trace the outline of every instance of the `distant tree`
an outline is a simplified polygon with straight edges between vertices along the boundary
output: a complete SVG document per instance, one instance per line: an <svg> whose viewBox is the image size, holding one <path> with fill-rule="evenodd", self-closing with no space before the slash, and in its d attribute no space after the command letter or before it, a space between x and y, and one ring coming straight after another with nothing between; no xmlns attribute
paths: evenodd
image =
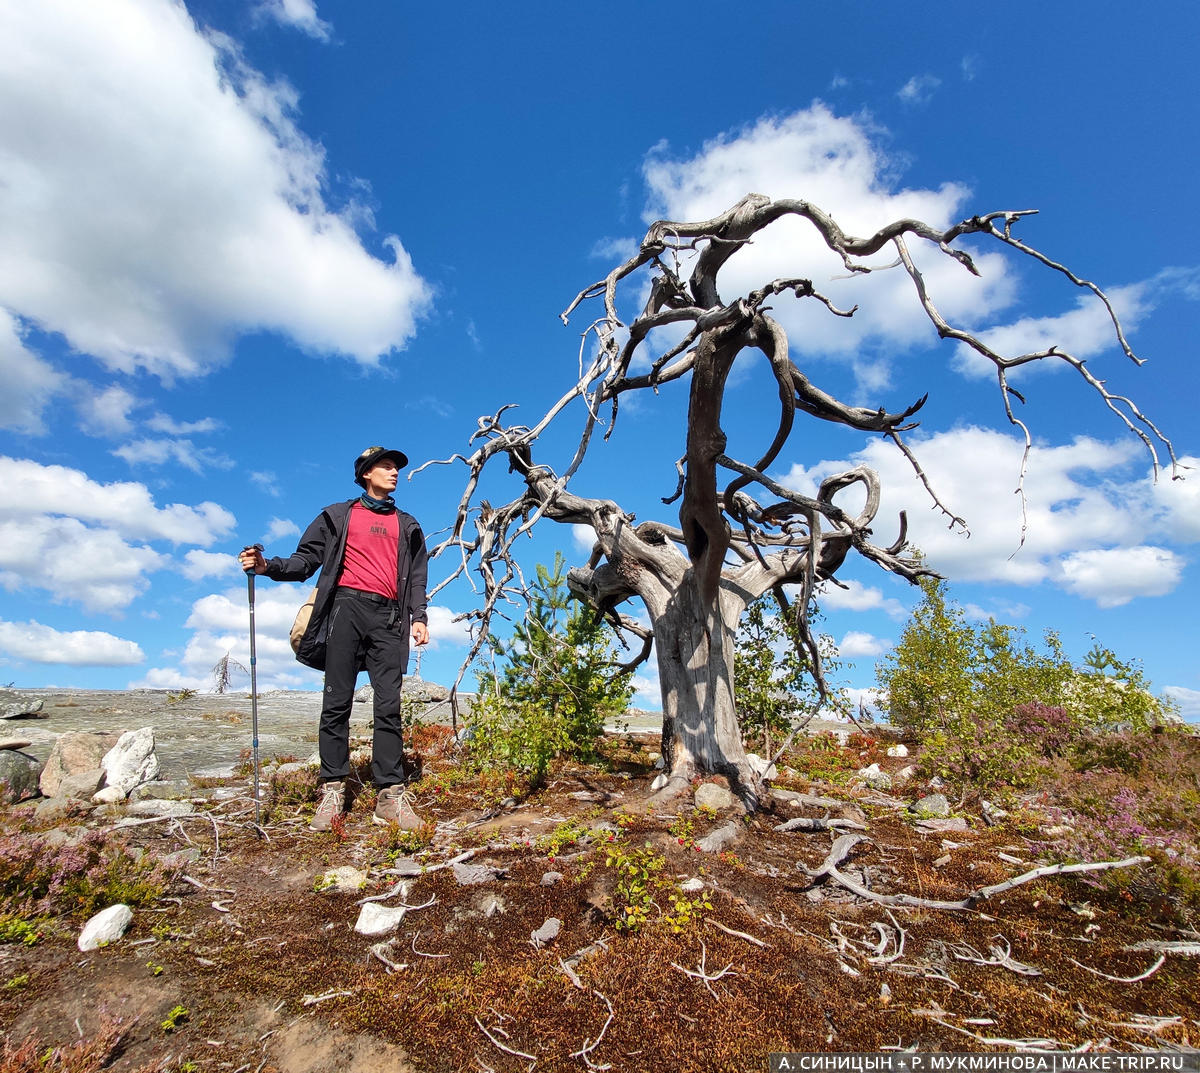
<svg viewBox="0 0 1200 1073"><path fill-rule="evenodd" d="M212 682L212 692L220 695L227 692L232 682L233 672L237 671L243 674L249 673L244 666L227 652L214 665L210 671Z"/></svg>
<svg viewBox="0 0 1200 1073"><path fill-rule="evenodd" d="M449 580L475 569L483 581L482 603L468 614L475 632L469 663L485 643L497 604L522 588L515 543L540 519L591 527L597 539L588 562L568 573L570 588L618 625L638 627L619 605L637 596L650 619L641 658L656 654L662 696L664 753L671 778L663 796L683 791L695 774L724 773L752 809L760 786L747 761L735 704L735 636L742 613L757 598L786 584L798 587L797 604L807 614L816 584L832 580L851 551L914 582L931 571L905 554L904 516L892 544L874 543L881 489L876 473L864 466L827 478L813 496L785 486L769 475L801 415L891 439L925 478L904 437L926 397L896 411L848 405L817 385L792 359L786 332L770 309L784 295L816 303L834 317L851 317L803 277L776 278L732 297L722 294L722 270L765 230L787 216L806 221L851 276L897 267L912 279L915 299L941 338L974 351L993 366L1007 418L1031 438L1011 407L1023 397L1008 381L1012 369L1045 360L1065 363L1148 448L1157 466L1156 442L1175 460L1171 445L1131 401L1109 390L1081 359L1055 347L1024 354L1001 354L977 334L952 324L939 310L908 247L919 242L978 276L973 256L954 244L967 236L998 244L1038 262L1094 295L1111 317L1117 341L1135 362L1110 303L1101 290L1013 236L1024 211L972 216L944 230L911 218L894 221L863 237L848 234L831 216L809 202L750 195L710 221L653 223L633 256L577 295L562 315L564 322L583 302L597 298L602 307L580 341L578 379L534 426L506 424L507 405L479 419L470 456L454 455L469 471L452 530L433 552L455 558ZM678 503L677 524L637 520L612 499L579 496L568 488L607 413L606 437L613 433L622 397L633 392L651 396L675 380L687 382L688 408L676 489L663 502ZM740 459L728 453L722 414L726 386L737 362L764 355L773 378L772 417L760 449ZM534 446L548 426L578 399L583 426L574 456L561 473L534 459ZM498 507L478 497L487 464L499 456L524 484L517 497ZM823 694L826 690L818 645L802 614L800 640ZM837 501L852 486L864 492L864 505L855 514ZM627 324L617 306L632 299L642 308ZM890 247L893 263L869 265L862 260ZM636 475L640 484L659 472L648 458ZM925 483L953 524L962 524Z"/></svg>

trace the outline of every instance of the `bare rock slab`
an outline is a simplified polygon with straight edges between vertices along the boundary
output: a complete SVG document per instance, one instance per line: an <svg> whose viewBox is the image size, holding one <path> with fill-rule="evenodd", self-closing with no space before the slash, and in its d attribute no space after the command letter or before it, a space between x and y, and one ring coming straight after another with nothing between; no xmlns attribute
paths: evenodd
<svg viewBox="0 0 1200 1073"><path fill-rule="evenodd" d="M48 713L43 713L44 698L29 698L19 700L0 703L0 719L48 718Z"/></svg>

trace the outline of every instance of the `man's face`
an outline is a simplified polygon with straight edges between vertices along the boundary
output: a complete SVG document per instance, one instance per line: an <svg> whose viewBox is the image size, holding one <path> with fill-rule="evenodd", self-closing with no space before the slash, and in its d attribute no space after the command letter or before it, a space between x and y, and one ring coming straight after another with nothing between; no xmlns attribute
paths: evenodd
<svg viewBox="0 0 1200 1073"><path fill-rule="evenodd" d="M394 491L397 485L398 475L398 467L393 459L383 459L375 464L363 474L366 490L375 498L379 498Z"/></svg>

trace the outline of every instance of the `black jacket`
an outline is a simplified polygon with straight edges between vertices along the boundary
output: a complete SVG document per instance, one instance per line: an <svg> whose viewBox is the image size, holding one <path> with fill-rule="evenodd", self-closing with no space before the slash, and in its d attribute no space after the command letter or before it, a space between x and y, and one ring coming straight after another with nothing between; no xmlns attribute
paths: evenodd
<svg viewBox="0 0 1200 1073"><path fill-rule="evenodd" d="M312 617L299 646L297 660L316 669L324 670L327 623L344 558L350 509L358 500L352 499L327 506L306 529L294 553L287 558L276 557L266 560L265 576L277 581L305 581L320 569ZM411 622L426 622L427 553L423 534L416 519L405 512L397 510L400 526L400 536L397 567L397 590L400 607L405 610L399 625L404 641L405 660Z"/></svg>

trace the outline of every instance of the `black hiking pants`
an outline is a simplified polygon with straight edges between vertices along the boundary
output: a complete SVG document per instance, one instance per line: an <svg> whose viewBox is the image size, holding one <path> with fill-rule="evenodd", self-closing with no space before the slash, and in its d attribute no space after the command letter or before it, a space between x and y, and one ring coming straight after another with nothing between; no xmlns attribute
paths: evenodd
<svg viewBox="0 0 1200 1073"><path fill-rule="evenodd" d="M324 694L318 734L321 779L343 779L350 773L349 724L359 666L365 665L374 693L374 712L372 778L378 788L405 782L402 740L401 688L408 655L407 615L401 613L395 600L340 587L335 594L328 625Z"/></svg>

